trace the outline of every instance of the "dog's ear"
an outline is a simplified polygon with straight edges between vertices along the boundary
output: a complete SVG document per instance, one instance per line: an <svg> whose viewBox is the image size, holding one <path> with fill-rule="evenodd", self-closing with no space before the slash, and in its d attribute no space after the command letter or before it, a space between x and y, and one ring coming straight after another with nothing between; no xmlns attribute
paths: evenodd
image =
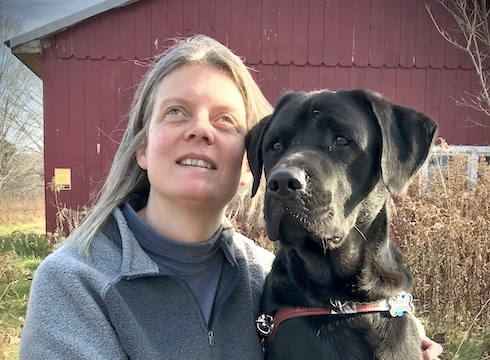
<svg viewBox="0 0 490 360"><path fill-rule="evenodd" d="M262 173L263 164L262 143L263 136L267 129L271 119L273 115L269 115L265 117L256 125L249 131L245 139L246 148L248 161L254 179L253 181L252 192L251 197L255 196L259 186Z"/></svg>
<svg viewBox="0 0 490 360"><path fill-rule="evenodd" d="M366 92L371 103L373 111L377 118L381 129L382 139L381 169L383 180L389 191L394 195L398 195L404 192L408 186L412 178L422 166L427 158L437 132L437 124L428 116L412 108L394 104L377 94L370 92Z"/></svg>

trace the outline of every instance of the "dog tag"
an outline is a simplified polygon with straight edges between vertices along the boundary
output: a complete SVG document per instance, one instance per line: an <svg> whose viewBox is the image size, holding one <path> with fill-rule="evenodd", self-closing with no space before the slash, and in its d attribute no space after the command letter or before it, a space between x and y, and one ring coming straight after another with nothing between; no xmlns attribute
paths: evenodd
<svg viewBox="0 0 490 360"><path fill-rule="evenodd" d="M413 300L412 294L402 293L397 296L390 298L388 301L390 308L389 312L392 317L402 317L406 313L411 313L414 311Z"/></svg>

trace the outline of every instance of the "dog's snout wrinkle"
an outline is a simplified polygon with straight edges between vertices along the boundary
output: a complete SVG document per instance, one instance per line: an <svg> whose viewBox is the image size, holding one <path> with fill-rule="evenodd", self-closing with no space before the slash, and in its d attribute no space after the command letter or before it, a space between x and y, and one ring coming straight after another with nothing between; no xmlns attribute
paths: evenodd
<svg viewBox="0 0 490 360"><path fill-rule="evenodd" d="M272 172L267 182L267 190L273 193L275 193L281 196L286 196L294 194L299 190L305 189L306 183L306 176L304 171L300 169L295 167L285 168L278 169Z"/></svg>

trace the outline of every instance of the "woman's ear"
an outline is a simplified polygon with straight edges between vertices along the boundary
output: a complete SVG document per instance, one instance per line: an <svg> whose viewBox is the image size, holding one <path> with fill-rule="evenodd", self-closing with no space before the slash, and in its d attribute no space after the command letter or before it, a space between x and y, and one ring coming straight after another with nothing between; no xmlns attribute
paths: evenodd
<svg viewBox="0 0 490 360"><path fill-rule="evenodd" d="M146 146L141 146L136 152L136 158L137 162L141 169L146 170L147 170L147 163L146 150Z"/></svg>
<svg viewBox="0 0 490 360"><path fill-rule="evenodd" d="M242 172L240 182L240 186L243 187L248 186L253 180L253 176L247 159L247 155L245 153L244 158L242 164Z"/></svg>

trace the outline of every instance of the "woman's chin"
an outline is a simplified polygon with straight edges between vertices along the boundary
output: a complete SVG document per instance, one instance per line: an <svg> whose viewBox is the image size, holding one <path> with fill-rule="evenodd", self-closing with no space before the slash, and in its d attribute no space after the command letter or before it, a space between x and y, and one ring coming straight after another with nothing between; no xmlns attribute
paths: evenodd
<svg viewBox="0 0 490 360"><path fill-rule="evenodd" d="M233 198L234 194L227 194L223 192L212 191L208 191L204 189L193 188L179 194L178 198L184 201L196 206L200 204L210 208L224 208Z"/></svg>

